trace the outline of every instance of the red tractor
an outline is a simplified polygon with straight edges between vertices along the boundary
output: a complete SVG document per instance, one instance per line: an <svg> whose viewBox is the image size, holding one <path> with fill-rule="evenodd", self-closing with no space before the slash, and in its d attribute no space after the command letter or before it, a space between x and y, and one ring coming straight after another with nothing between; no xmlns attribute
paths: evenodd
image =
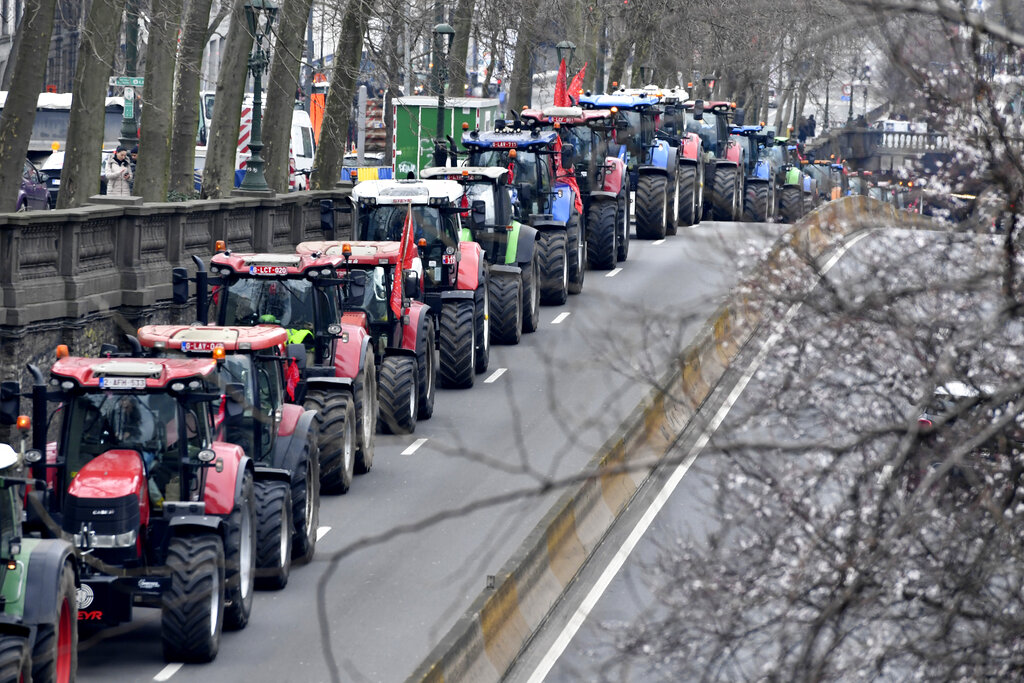
<svg viewBox="0 0 1024 683"><path fill-rule="evenodd" d="M328 493L345 493L351 485L352 473L366 473L372 468L377 416L377 389L374 351L365 328L342 321L336 274L340 259L296 254L236 253L226 250L219 244L220 251L211 259L209 274L197 256L196 290L197 318L204 325L209 321L222 326L276 325L286 329L288 345L301 345L304 352L296 353L301 379L295 389L295 401L318 413L317 420L321 489ZM354 401L356 428L356 450L352 469L346 461L344 417L347 403ZM175 302L184 303L188 301L188 276L185 268L176 268L173 273ZM207 290L210 285L216 287L211 295Z"/></svg>
<svg viewBox="0 0 1024 683"><path fill-rule="evenodd" d="M626 259L628 254L630 222L629 209L629 183L625 162L613 154L620 147L614 141L618 109L584 109L574 106L562 107L548 107L541 111L528 109L521 112L522 119L535 122L542 127L557 130L563 143L572 145L572 167L564 171L575 175L583 205L588 264L591 268L609 270L615 267L615 263Z"/></svg>
<svg viewBox="0 0 1024 683"><path fill-rule="evenodd" d="M697 100L681 104L687 113L686 131L700 135L705 156L704 218L712 218L718 221L741 221L745 200L745 171L747 163L740 137L732 134L731 118L736 104L722 101L707 102Z"/></svg>
<svg viewBox="0 0 1024 683"><path fill-rule="evenodd" d="M422 301L419 273L422 269L416 257L414 270L404 271L400 268L400 241L361 242L313 241L300 243L296 251L305 257L339 259L335 275L338 279L343 322L364 331L379 359L377 385L381 425L384 430L397 434L413 433L418 419L429 419L433 412L438 362L434 323L428 307ZM398 272L401 272L404 303L400 316L388 304Z"/></svg>
<svg viewBox="0 0 1024 683"><path fill-rule="evenodd" d="M63 357L53 365L49 384L35 365L28 365L34 381L32 393L33 448L24 455L36 479L46 487L29 491L29 523L44 534L71 539L82 561L78 596L79 628L111 627L131 620L134 606L161 608L163 653L169 661L210 661L217 655L222 628L241 629L248 623L252 606L255 571L256 520L254 464L240 446L217 440L218 414L229 424L244 412L240 386L220 387L217 365L212 359L87 358ZM48 415L48 402L58 406Z"/></svg>
<svg viewBox="0 0 1024 683"><path fill-rule="evenodd" d="M257 481L272 480L274 484L257 488L257 586L280 590L287 584L291 557L307 563L314 556L319 516L319 464L317 440L316 412L286 401L293 399L299 372L285 373L296 361L283 353L287 338L285 330L277 326L236 327L149 325L139 329L138 338L142 346L164 357L208 357L216 348L224 351L223 361L218 364L224 384L239 384L243 389L245 410L241 418L226 425L225 440L240 445L253 461ZM338 420L343 433L345 467L351 472L354 460L355 417L350 393L340 413L332 418ZM305 355L304 346L288 350Z"/></svg>

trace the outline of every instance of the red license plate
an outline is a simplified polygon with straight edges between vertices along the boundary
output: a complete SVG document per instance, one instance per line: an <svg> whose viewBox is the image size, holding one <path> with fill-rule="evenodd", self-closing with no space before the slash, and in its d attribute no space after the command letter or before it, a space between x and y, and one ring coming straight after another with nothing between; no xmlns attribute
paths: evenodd
<svg viewBox="0 0 1024 683"><path fill-rule="evenodd" d="M451 265L456 263L456 255L452 254L446 254L442 256L442 264L447 265Z"/></svg>
<svg viewBox="0 0 1024 683"><path fill-rule="evenodd" d="M287 275L287 268L282 266L254 265L249 268L250 275L267 276L280 276Z"/></svg>
<svg viewBox="0 0 1024 683"><path fill-rule="evenodd" d="M181 342L181 350L185 352L211 352L218 346L223 345L219 342L209 341L193 341L191 342Z"/></svg>

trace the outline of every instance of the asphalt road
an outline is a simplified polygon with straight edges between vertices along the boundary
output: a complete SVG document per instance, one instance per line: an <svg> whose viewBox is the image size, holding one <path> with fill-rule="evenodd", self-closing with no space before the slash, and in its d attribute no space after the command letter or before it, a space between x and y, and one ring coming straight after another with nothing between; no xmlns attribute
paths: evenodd
<svg viewBox="0 0 1024 683"><path fill-rule="evenodd" d="M320 518L322 536L312 565L295 568L285 591L257 593L251 623L241 632L224 634L218 659L207 665L166 666L161 657L158 611L138 609L133 623L80 643L79 676L81 681L328 681L403 681L443 636L561 494L560 490L520 497L497 506L486 501L520 490L536 491L547 479L577 473L649 390L648 378L662 375L669 353L687 343L747 266L785 227L780 225L704 223L661 242L632 241L629 258L620 271L587 273L584 292L561 307L544 307L539 330L514 347L491 347L490 368L470 391L439 391L433 418L420 423L415 434L401 437L378 435L373 472L356 479L349 495L322 498ZM460 507L480 503L480 509L462 514ZM417 529L412 527L438 516L442 518Z"/></svg>
<svg viewBox="0 0 1024 683"><path fill-rule="evenodd" d="M792 385L798 383L803 394L820 396L820 405L851 413L851 424L869 411L868 401L858 402L858 393L871 397L876 392L847 389L833 376L788 378L803 339L815 342L816 332L833 324L825 296L818 291L813 305L792 308L793 321L782 321L790 335L769 341L769 329L751 342L704 407L704 423L713 427L685 434L672 458L677 462L652 476L631 503L506 679L510 683L560 683L564 681L621 681L678 680L670 666L659 668L658 657L622 656L616 646L641 622L664 614L656 592L673 577L658 574L660 558L678 537L699 544L720 519L713 488L732 460L716 451L716 443L751 443L767 435L779 442L798 440L801 432L808 440L829 433L839 440L849 437L848 427L808 403L791 412L782 412ZM906 302L905 323L919 316L921 324L937 324L941 315L926 305L933 298L946 315L957 316L956 303L983 316L986 306L961 294L959 282L981 258L991 257L993 245L969 235L952 240L939 233L891 231L866 233L836 260L829 276L833 287L851 298L880 289L879 280L903 278L904 288L920 285L938 291L948 282L956 298L929 295ZM830 348L828 341L817 338L822 366L843 371L848 349ZM900 362L898 342L890 348L875 348L880 364ZM992 295L999 287L990 283L979 289ZM760 456L767 458L773 453L766 447Z"/></svg>

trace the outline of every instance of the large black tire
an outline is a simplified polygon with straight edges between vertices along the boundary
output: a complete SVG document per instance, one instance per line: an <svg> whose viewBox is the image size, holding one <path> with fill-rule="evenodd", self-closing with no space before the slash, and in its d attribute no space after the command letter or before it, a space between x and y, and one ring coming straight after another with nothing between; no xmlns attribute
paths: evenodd
<svg viewBox="0 0 1024 683"><path fill-rule="evenodd" d="M378 399L376 366L373 353L368 350L365 357L364 366L359 372L354 383L354 404L356 423L356 451L354 469L355 474L367 474L372 467L374 453L378 414Z"/></svg>
<svg viewBox="0 0 1024 683"><path fill-rule="evenodd" d="M567 238L565 230L547 230L538 233L535 248L535 252L539 266L541 303L557 305L564 304L568 296L568 267Z"/></svg>
<svg viewBox="0 0 1024 683"><path fill-rule="evenodd" d="M416 359L410 356L385 356L381 364L378 388L379 394L380 426L385 433L406 434L416 431L418 392L416 378L417 374Z"/></svg>
<svg viewBox="0 0 1024 683"><path fill-rule="evenodd" d="M617 241L616 260L620 262L625 261L628 257L631 228L631 223L628 209L629 205L628 190L623 198L621 195L617 200L616 205L616 228L618 236Z"/></svg>
<svg viewBox="0 0 1024 683"><path fill-rule="evenodd" d="M536 331L539 325L539 321L541 296L539 280L540 278L538 260L535 247L534 254L529 263L521 263L523 304L522 329L523 333L531 333Z"/></svg>
<svg viewBox="0 0 1024 683"><path fill-rule="evenodd" d="M714 175L712 213L713 220L720 221L731 221L736 220L737 193L738 185L737 180L738 168L733 166L717 167Z"/></svg>
<svg viewBox="0 0 1024 683"><path fill-rule="evenodd" d="M433 318L427 313L423 312L426 320L417 339L417 378L419 394L418 401L418 419L428 419L432 416L435 401L438 359L438 353L435 338Z"/></svg>
<svg viewBox="0 0 1024 683"><path fill-rule="evenodd" d="M587 243L581 218L578 214L574 213L567 225L568 284L567 289L569 294L577 295L581 293L583 288L588 258L587 249Z"/></svg>
<svg viewBox="0 0 1024 683"><path fill-rule="evenodd" d="M168 547L167 566L172 581L162 597L162 639L164 658L169 661L196 662L210 662L216 657L219 646L224 614L225 557L221 539L214 534L200 534L187 537L176 537L171 539Z"/></svg>
<svg viewBox="0 0 1024 683"><path fill-rule="evenodd" d="M679 189L678 227L686 227L695 224L697 220L698 203L698 195L697 170L695 166L682 166L678 169Z"/></svg>
<svg viewBox="0 0 1024 683"><path fill-rule="evenodd" d="M677 235L677 231L679 208L679 204L681 200L681 193L679 181L678 170L670 181L666 198L667 202L665 232L667 236Z"/></svg>
<svg viewBox="0 0 1024 683"><path fill-rule="evenodd" d="M668 178L662 175L646 174L639 177L635 196L636 234L638 239L661 239L665 237L668 203L667 197L668 187Z"/></svg>
<svg viewBox="0 0 1024 683"><path fill-rule="evenodd" d="M474 294L475 373L480 374L487 370L489 363L490 335L490 312L489 279L489 269L485 267L483 271L483 279L479 282Z"/></svg>
<svg viewBox="0 0 1024 683"><path fill-rule="evenodd" d="M311 561L315 551L319 519L321 480L319 472L319 458L317 446L318 432L311 431L301 461L292 475L290 496L293 530L292 543L292 557L295 562L304 563ZM348 420L348 424L352 423L353 418Z"/></svg>
<svg viewBox="0 0 1024 683"><path fill-rule="evenodd" d="M335 391L316 388L311 388L307 392L304 404L305 409L316 411L317 442L319 446L319 471L322 492L330 494L342 494L347 492L351 485L355 467L356 429L352 395L342 390Z"/></svg>
<svg viewBox="0 0 1024 683"><path fill-rule="evenodd" d="M803 193L802 188L794 185L787 185L782 188L779 201L779 212L784 222L789 223L794 223L804 214L803 205Z"/></svg>
<svg viewBox="0 0 1024 683"><path fill-rule="evenodd" d="M518 344L521 339L524 301L523 292L523 278L520 274L505 272L491 272L489 280L490 314L490 328L491 340L498 344Z"/></svg>
<svg viewBox="0 0 1024 683"><path fill-rule="evenodd" d="M31 671L27 640L23 637L12 635L0 635L0 683L18 683L31 680Z"/></svg>
<svg viewBox="0 0 1024 683"><path fill-rule="evenodd" d="M475 374L476 347L475 332L476 325L475 314L475 302L463 299L443 303L440 320L439 369L440 382L443 387L452 388L468 388L473 386ZM381 400L383 404L383 387Z"/></svg>
<svg viewBox="0 0 1024 683"><path fill-rule="evenodd" d="M615 267L617 252L618 209L617 202L607 201L596 201L589 206L587 224L587 252L589 266L596 270L609 270Z"/></svg>
<svg viewBox="0 0 1024 683"><path fill-rule="evenodd" d="M33 645L31 660L32 681L67 683L75 678L77 667L78 632L77 627L77 596L74 569L67 561L61 571L58 585L53 587L58 593L58 613L54 615L55 621L39 624L35 641Z"/></svg>
<svg viewBox="0 0 1024 683"><path fill-rule="evenodd" d="M766 222L768 214L769 189L767 183L758 183L753 185L747 185L745 193L745 197L743 218L745 221L760 222Z"/></svg>
<svg viewBox="0 0 1024 683"><path fill-rule="evenodd" d="M281 590L287 585L291 568L293 524L292 513L291 487L287 483L274 480L257 482L255 489L257 519L256 570L256 587L265 590Z"/></svg>
<svg viewBox="0 0 1024 683"><path fill-rule="evenodd" d="M253 476L250 471L244 471L240 498L235 501L234 507L227 520L226 528L225 559L225 583L224 628L228 630L241 630L246 626L250 618L254 595L254 586L256 563L256 520Z"/></svg>

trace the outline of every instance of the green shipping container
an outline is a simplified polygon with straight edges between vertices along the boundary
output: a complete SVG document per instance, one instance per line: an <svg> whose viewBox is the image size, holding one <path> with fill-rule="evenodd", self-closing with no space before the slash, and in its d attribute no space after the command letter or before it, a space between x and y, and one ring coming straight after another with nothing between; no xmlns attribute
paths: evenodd
<svg viewBox="0 0 1024 683"><path fill-rule="evenodd" d="M409 96L396 98L394 108L394 126L393 153L395 178L405 178L412 172L417 178L421 169L432 166L433 148L437 117L437 96ZM492 98L472 98L458 97L445 99L444 132L459 143L461 139L463 121L472 129L491 130L500 105L499 100Z"/></svg>

